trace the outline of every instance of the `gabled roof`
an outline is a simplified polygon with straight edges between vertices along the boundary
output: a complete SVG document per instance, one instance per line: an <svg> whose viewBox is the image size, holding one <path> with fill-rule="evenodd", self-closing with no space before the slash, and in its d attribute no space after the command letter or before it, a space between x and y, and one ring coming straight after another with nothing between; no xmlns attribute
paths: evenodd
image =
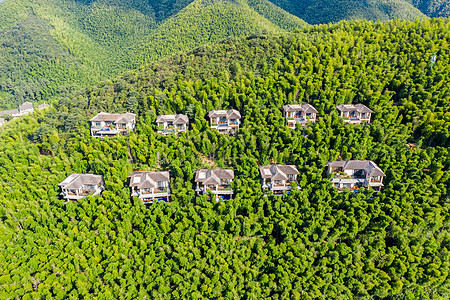
<svg viewBox="0 0 450 300"><path fill-rule="evenodd" d="M28 102L25 102L21 105L19 105L19 111L28 110L33 110L33 104L31 102L27 101Z"/></svg>
<svg viewBox="0 0 450 300"><path fill-rule="evenodd" d="M14 110L10 110L0 111L0 115L14 115L19 114L19 110L15 109Z"/></svg>
<svg viewBox="0 0 450 300"><path fill-rule="evenodd" d="M271 165L267 166L261 166L259 167L261 176L263 178L269 178L273 180L286 180L288 179L288 175L298 175L299 173L297 167L294 165Z"/></svg>
<svg viewBox="0 0 450 300"><path fill-rule="evenodd" d="M134 172L129 176L130 178L130 182L129 186L132 187L137 187L138 189L149 188L153 188L157 186L156 182L169 181L170 181L170 175L168 171L156 172L152 172L140 171L138 172Z"/></svg>
<svg viewBox="0 0 450 300"><path fill-rule="evenodd" d="M205 184L220 184L220 179L234 179L234 171L231 169L221 169L218 168L214 169L201 169L196 171L195 182L201 182Z"/></svg>
<svg viewBox="0 0 450 300"><path fill-rule="evenodd" d="M305 103L307 104L292 104L284 105L283 108L285 112L291 112L302 111L306 113L318 113L318 112L312 105Z"/></svg>
<svg viewBox="0 0 450 300"><path fill-rule="evenodd" d="M189 123L189 119L187 115L181 114L176 114L178 115L171 114L173 115L159 115L156 120L156 123L173 122L173 124L187 124Z"/></svg>
<svg viewBox="0 0 450 300"><path fill-rule="evenodd" d="M117 123L128 123L133 120L135 119L136 114L132 113L118 114L113 114L102 112L101 112L94 117L89 121L111 121Z"/></svg>
<svg viewBox="0 0 450 300"><path fill-rule="evenodd" d="M356 111L362 113L373 113L373 111L364 105L362 104L355 104L357 105L349 104L341 104L336 106L337 109L342 112L352 111Z"/></svg>
<svg viewBox="0 0 450 300"><path fill-rule="evenodd" d="M77 189L81 188L85 185L97 185L103 183L103 176L101 175L87 174L82 174L74 173L70 175L58 185L64 189Z"/></svg>
<svg viewBox="0 0 450 300"><path fill-rule="evenodd" d="M331 161L326 163L326 166L333 167L342 167L343 170L365 170L367 175L372 176L386 176L384 172L372 161L364 160L351 160L347 161Z"/></svg>
<svg viewBox="0 0 450 300"><path fill-rule="evenodd" d="M356 104L355 106L357 111L361 113L373 113L373 111L366 106L362 104Z"/></svg>
<svg viewBox="0 0 450 300"><path fill-rule="evenodd" d="M210 118L215 117L226 117L229 119L241 119L241 115L239 111L232 109L228 109L230 110L213 110L209 112L209 116Z"/></svg>

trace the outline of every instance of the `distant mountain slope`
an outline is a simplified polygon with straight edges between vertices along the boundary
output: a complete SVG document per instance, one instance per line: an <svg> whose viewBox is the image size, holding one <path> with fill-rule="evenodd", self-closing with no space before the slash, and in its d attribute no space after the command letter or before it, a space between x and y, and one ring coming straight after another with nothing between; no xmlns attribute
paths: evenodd
<svg viewBox="0 0 450 300"><path fill-rule="evenodd" d="M431 17L449 17L450 15L450 2L447 0L407 0L410 2L428 16Z"/></svg>
<svg viewBox="0 0 450 300"><path fill-rule="evenodd" d="M180 0L155 1L135 0L131 1L119 0L68 0L5 0L0 5L0 108L15 107L19 103L26 100L38 101L52 96L63 86L68 89L73 84L85 86L156 59L182 51L187 51L205 43L212 43L230 36L242 36L257 32L285 32L307 25L304 21L284 11L267 0Z"/></svg>
<svg viewBox="0 0 450 300"><path fill-rule="evenodd" d="M414 19L427 17L422 12L406 0L272 0L273 3L311 24L320 24L334 22L349 19L387 20L392 19Z"/></svg>
<svg viewBox="0 0 450 300"><path fill-rule="evenodd" d="M272 4L264 0L238 1L210 1L200 0L192 3L172 17L161 23L156 30L139 45L136 52L138 58L135 63L151 61L159 57L169 55L176 51L184 51L188 49L192 49L196 46L221 40L226 37L248 35L255 32L278 33L285 31L290 31L296 28L303 27L307 24Z"/></svg>

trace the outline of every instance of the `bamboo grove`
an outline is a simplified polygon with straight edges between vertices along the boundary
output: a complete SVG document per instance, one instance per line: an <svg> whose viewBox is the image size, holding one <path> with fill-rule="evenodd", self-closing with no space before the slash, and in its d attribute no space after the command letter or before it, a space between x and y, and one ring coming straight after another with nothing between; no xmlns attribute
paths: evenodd
<svg viewBox="0 0 450 300"><path fill-rule="evenodd" d="M449 143L450 101L449 24L441 20L418 22L395 21L387 23L361 21L314 27L281 37L262 35L233 39L159 62L82 90L69 91L53 104L53 108L8 123L0 129L0 298L110 299L115 298L272 299L355 298L433 299L449 297L450 284ZM369 191L354 194L335 190L324 174L325 162L338 159L366 159L375 161L387 174L383 191L375 196ZM130 198L127 177L132 170L169 170L172 175L172 203L155 203L147 208L136 198ZM193 183L194 170L209 166L235 168L234 200L216 203L195 194ZM136 131L121 139L92 139L87 120L99 111L118 112L130 111L139 114ZM299 170L299 189L284 197L262 194L257 165L272 163L295 164ZM105 175L106 190L101 195L65 205L59 197L58 183L72 172L89 172ZM284 124L281 105L294 102L309 102L319 110L319 121L304 129L289 130ZM221 135L209 129L206 114L210 109L237 108L242 114L242 127L236 136ZM190 117L191 129L178 137L157 135L155 121L157 114L184 112ZM372 123L358 126L344 125L335 112L335 105L352 102L365 104L375 111Z"/></svg>

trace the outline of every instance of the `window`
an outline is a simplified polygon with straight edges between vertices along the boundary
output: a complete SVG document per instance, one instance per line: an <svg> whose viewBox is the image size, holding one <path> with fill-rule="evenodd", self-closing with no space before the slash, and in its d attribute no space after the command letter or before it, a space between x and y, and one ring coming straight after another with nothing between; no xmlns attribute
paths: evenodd
<svg viewBox="0 0 450 300"><path fill-rule="evenodd" d="M96 127L100 127L101 126L101 122L97 121L95 122L94 123L95 128Z"/></svg>
<svg viewBox="0 0 450 300"><path fill-rule="evenodd" d="M295 175L293 174L289 174L288 176L288 180L291 181L295 181Z"/></svg>
<svg viewBox="0 0 450 300"><path fill-rule="evenodd" d="M164 181L158 181L157 183L157 187L161 189L161 188L165 188L166 184L166 182Z"/></svg>
<svg viewBox="0 0 450 300"><path fill-rule="evenodd" d="M363 169L357 169L359 170L355 170L354 173L354 177L361 178L363 178L365 175L365 173Z"/></svg>

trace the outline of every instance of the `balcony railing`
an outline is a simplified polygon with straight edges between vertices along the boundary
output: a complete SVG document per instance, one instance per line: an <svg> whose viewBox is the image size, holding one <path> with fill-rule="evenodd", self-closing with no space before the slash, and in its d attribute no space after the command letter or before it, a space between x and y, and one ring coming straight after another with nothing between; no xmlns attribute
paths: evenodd
<svg viewBox="0 0 450 300"><path fill-rule="evenodd" d="M164 189L155 188L152 193L152 191L149 191L141 190L140 189L139 194L145 195L154 194L162 193L166 193L168 192L168 188Z"/></svg>

